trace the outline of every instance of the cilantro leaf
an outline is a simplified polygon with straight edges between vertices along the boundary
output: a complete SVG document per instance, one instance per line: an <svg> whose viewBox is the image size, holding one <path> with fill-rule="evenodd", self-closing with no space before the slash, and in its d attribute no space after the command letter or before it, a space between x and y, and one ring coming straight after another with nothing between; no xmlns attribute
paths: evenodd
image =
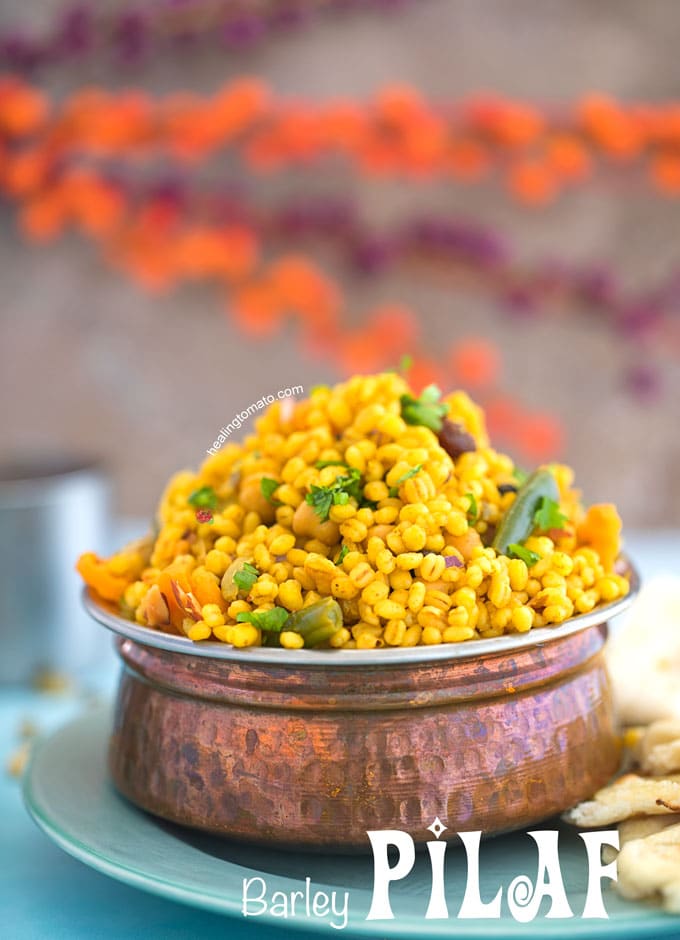
<svg viewBox="0 0 680 940"><path fill-rule="evenodd" d="M310 491L305 498L307 503L311 505L321 520L325 521L328 517L330 509L333 504L333 494L329 488L311 485Z"/></svg>
<svg viewBox="0 0 680 940"><path fill-rule="evenodd" d="M310 491L306 496L306 502L311 505L322 521L327 520L332 505L343 505L349 502L350 497L360 503L362 498L361 474L357 468L350 468L348 474L339 476L330 485L322 487L311 485Z"/></svg>
<svg viewBox="0 0 680 940"><path fill-rule="evenodd" d="M251 562L245 562L242 568L237 571L233 576L233 580L240 590L250 591L259 576L259 571Z"/></svg>
<svg viewBox="0 0 680 940"><path fill-rule="evenodd" d="M394 497L398 496L398 487L407 480L413 477L421 470L423 466L422 464L418 464L410 469L397 479L395 485L389 488L389 496Z"/></svg>
<svg viewBox="0 0 680 940"><path fill-rule="evenodd" d="M439 402L441 395L440 391L436 385L430 385L424 389L418 399L409 394L402 395L400 399L401 407L401 416L407 424L424 426L437 433L441 430L444 416L448 413L449 406Z"/></svg>
<svg viewBox="0 0 680 940"><path fill-rule="evenodd" d="M343 544L341 548L340 552L335 562L336 566L340 566L348 553L349 549L347 545Z"/></svg>
<svg viewBox="0 0 680 940"><path fill-rule="evenodd" d="M238 613L236 618L238 622L250 622L255 626L266 632L280 633L291 615L285 608L279 607L275 607L269 610L257 612L255 611L243 611Z"/></svg>
<svg viewBox="0 0 680 940"><path fill-rule="evenodd" d="M397 486L402 484L407 480L413 477L422 470L423 464L419 464L406 471L401 477L397 479L396 484Z"/></svg>
<svg viewBox="0 0 680 940"><path fill-rule="evenodd" d="M217 505L217 496L213 488L209 486L205 486L193 491L188 498L188 503L195 508L216 509Z"/></svg>
<svg viewBox="0 0 680 940"><path fill-rule="evenodd" d="M467 492L466 496L469 500L469 507L467 513L468 517L473 524L476 522L479 516L479 510L475 495L471 492Z"/></svg>
<svg viewBox="0 0 680 940"><path fill-rule="evenodd" d="M329 466L340 466L344 467L349 468L349 466L345 461L339 460L334 459L332 460L321 460L317 461L314 465L316 469L322 469Z"/></svg>
<svg viewBox="0 0 680 940"><path fill-rule="evenodd" d="M511 557L515 557L524 561L526 565L530 568L540 560L541 556L518 543L513 543L508 546L507 554Z"/></svg>
<svg viewBox="0 0 680 940"><path fill-rule="evenodd" d="M568 517L561 511L557 502L549 497L544 496L534 514L533 520L536 526L542 531L547 531L551 529L561 529L566 522Z"/></svg>
<svg viewBox="0 0 680 940"><path fill-rule="evenodd" d="M392 368L387 371L403 374L407 373L411 368L413 364L413 358L408 354L404 354L401 358L398 366Z"/></svg>
<svg viewBox="0 0 680 940"><path fill-rule="evenodd" d="M273 478L263 477L260 480L260 488L263 495L267 500L273 504L280 504L280 501L273 499L273 493L282 484Z"/></svg>

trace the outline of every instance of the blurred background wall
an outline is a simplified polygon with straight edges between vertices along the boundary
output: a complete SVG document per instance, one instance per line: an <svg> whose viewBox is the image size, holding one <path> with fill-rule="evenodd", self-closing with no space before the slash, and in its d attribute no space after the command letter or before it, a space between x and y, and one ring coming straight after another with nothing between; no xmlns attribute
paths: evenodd
<svg viewBox="0 0 680 940"><path fill-rule="evenodd" d="M0 453L66 449L103 456L113 473L119 511L129 514L150 514L165 480L174 469L198 464L223 424L251 402L284 386L334 381L339 375L301 350L291 329L271 341L246 340L228 320L221 297L211 288L198 286L158 295L148 294L104 264L94 248L75 236L39 247L20 239L11 207L4 204L0 213L0 387L1 416ZM156 92L184 87L208 94L231 75L261 74L282 94L321 98L343 94L367 96L382 84L403 79L430 96L456 97L486 89L543 103L565 102L597 89L627 100L661 101L680 97L677 49L680 7L674 0L570 0L566 3L532 0L417 0L395 16L372 13L326 19L312 29L292 32L246 56L202 53L151 62L138 74L97 63L46 74L38 81L57 96L92 80L119 89L132 81ZM318 255L327 269L340 279L355 312L384 299L406 301L421 317L426 346L434 352L457 336L488 336L503 350L502 384L525 402L560 414L567 432L562 457L574 466L587 500L615 499L629 526L680 524L680 436L677 431L680 378L677 355L663 363L663 390L651 403L634 399L622 387L621 374L631 355L597 322L576 314L511 319L500 316L493 296L466 283L397 273L370 280L350 276L336 257ZM417 206L467 214L507 233L522 258L606 263L616 267L632 290L654 282L680 264L679 204L634 181L606 180L577 188L552 205L537 211L519 207L494 185L470 188L424 182L413 187L294 171L281 180L255 182L254 192L288 194L325 190L338 180L351 189L366 216L382 227ZM2 0L0 27L47 22L56 4Z"/></svg>

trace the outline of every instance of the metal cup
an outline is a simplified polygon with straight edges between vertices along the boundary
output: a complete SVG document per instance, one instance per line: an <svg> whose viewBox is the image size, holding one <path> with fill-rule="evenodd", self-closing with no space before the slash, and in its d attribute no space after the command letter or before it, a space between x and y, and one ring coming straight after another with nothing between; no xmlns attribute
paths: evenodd
<svg viewBox="0 0 680 940"><path fill-rule="evenodd" d="M79 553L88 550L103 550L109 534L109 481L97 463L66 458L53 458L0 464L0 665L0 682L23 682L46 670L71 673L91 663L107 649L83 612L80 602L81 582L73 567Z"/></svg>

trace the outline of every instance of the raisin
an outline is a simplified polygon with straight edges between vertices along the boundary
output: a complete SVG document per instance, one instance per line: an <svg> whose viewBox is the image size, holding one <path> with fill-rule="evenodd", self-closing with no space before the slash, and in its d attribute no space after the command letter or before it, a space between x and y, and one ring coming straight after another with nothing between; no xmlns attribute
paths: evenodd
<svg viewBox="0 0 680 940"><path fill-rule="evenodd" d="M451 458L455 460L463 453L476 451L477 447L474 438L466 431L462 425L449 419L444 419L441 430L438 436L441 447L448 453Z"/></svg>

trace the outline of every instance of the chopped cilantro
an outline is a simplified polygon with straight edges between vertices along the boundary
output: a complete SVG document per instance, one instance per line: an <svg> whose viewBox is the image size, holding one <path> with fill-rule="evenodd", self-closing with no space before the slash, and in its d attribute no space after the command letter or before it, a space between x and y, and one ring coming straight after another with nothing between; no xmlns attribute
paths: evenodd
<svg viewBox="0 0 680 940"><path fill-rule="evenodd" d="M389 489L389 497L395 497L398 495L398 487L407 480L415 476L422 468L423 464L418 464L410 469L399 478L396 481L395 485Z"/></svg>
<svg viewBox="0 0 680 940"><path fill-rule="evenodd" d="M333 504L333 494L329 488L320 487L312 485L310 491L306 496L306 502L311 506L323 522L327 519L330 509Z"/></svg>
<svg viewBox="0 0 680 940"><path fill-rule="evenodd" d="M334 460L321 460L317 461L314 465L316 469L322 469L329 466L341 466L349 469L349 465L345 462L340 460L332 459Z"/></svg>
<svg viewBox="0 0 680 940"><path fill-rule="evenodd" d="M517 482L521 485L527 480L529 475L527 472L516 466L512 470L512 475Z"/></svg>
<svg viewBox="0 0 680 940"><path fill-rule="evenodd" d="M350 468L349 473L338 477L328 486L321 487L312 485L309 492L306 496L306 502L311 505L322 521L327 520L332 505L346 505L352 496L359 504L362 499L362 489L359 470L355 468Z"/></svg>
<svg viewBox="0 0 680 940"><path fill-rule="evenodd" d="M440 391L436 385L430 385L425 388L418 399L409 394L402 395L400 399L401 405L401 416L406 423L412 425L422 425L437 433L441 430L444 416L448 413L449 406L439 402L441 395Z"/></svg>
<svg viewBox="0 0 680 940"><path fill-rule="evenodd" d="M408 354L404 354L401 358L399 362L398 366L392 368L387 371L403 374L407 373L411 368L413 364L413 358Z"/></svg>
<svg viewBox="0 0 680 940"><path fill-rule="evenodd" d="M234 573L233 580L240 590L250 591L259 576L259 570L249 562L245 562L242 568Z"/></svg>
<svg viewBox="0 0 680 940"><path fill-rule="evenodd" d="M534 514L533 520L536 526L542 531L548 531L551 529L561 529L566 522L568 517L560 510L559 505L555 500L544 496Z"/></svg>
<svg viewBox="0 0 680 940"><path fill-rule="evenodd" d="M469 507L467 513L469 520L474 524L477 520L479 516L479 510L475 495L471 492L467 492L466 496L469 500Z"/></svg>
<svg viewBox="0 0 680 940"><path fill-rule="evenodd" d="M243 611L238 613L236 618L238 622L250 622L255 626L266 632L280 633L291 615L285 608L279 607L275 607L269 610L257 612L255 611Z"/></svg>
<svg viewBox="0 0 680 940"><path fill-rule="evenodd" d="M213 488L209 486L205 486L193 491L188 498L188 503L195 508L216 509L217 505L217 496Z"/></svg>
<svg viewBox="0 0 680 940"><path fill-rule="evenodd" d="M418 464L410 469L406 472L396 481L396 485L400 485L409 479L415 476L422 468L423 464Z"/></svg>
<svg viewBox="0 0 680 940"><path fill-rule="evenodd" d="M349 549L347 545L343 544L341 548L340 552L335 562L336 566L340 566L348 553Z"/></svg>
<svg viewBox="0 0 680 940"><path fill-rule="evenodd" d="M279 504L278 500L273 499L273 494L277 488L281 485L280 482L272 478L262 477L260 480L260 484L261 492L268 501L274 504Z"/></svg>
<svg viewBox="0 0 680 940"><path fill-rule="evenodd" d="M540 560L541 556L518 543L513 543L508 546L507 552L509 556L518 558L524 561L526 565L530 568Z"/></svg>

